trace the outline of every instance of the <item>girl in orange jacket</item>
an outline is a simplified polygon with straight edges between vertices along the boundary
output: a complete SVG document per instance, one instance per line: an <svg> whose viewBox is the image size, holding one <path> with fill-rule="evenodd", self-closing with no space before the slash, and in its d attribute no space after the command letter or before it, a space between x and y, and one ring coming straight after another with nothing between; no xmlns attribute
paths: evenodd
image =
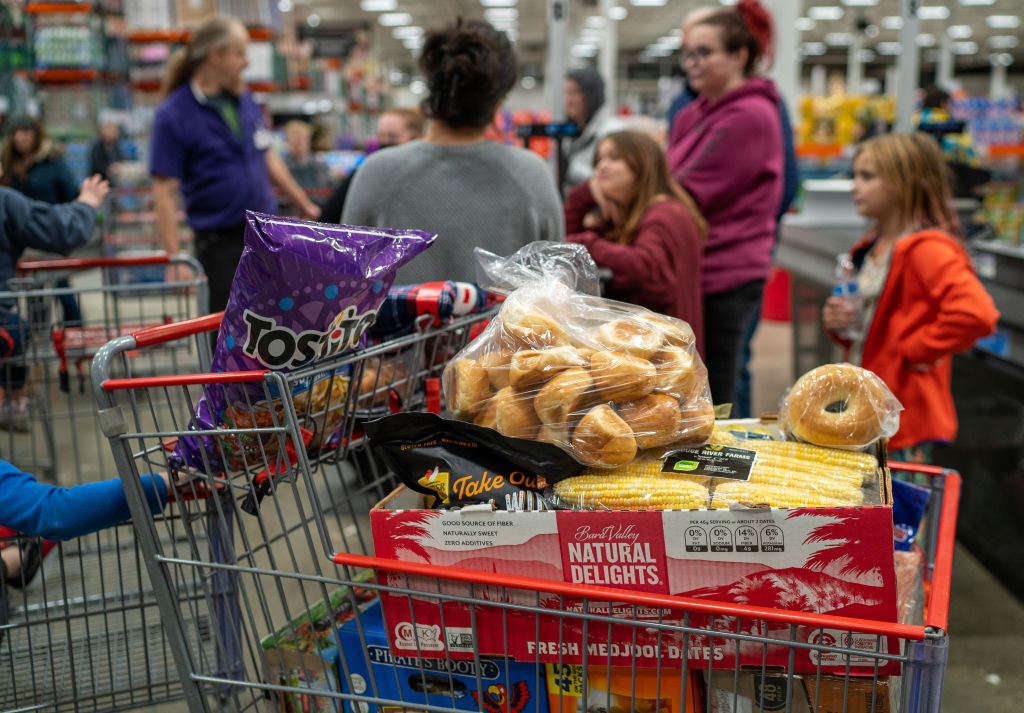
<svg viewBox="0 0 1024 713"><path fill-rule="evenodd" d="M834 335L863 319L861 336L851 341L838 340L848 349L847 358L880 376L904 406L899 432L889 442L893 460L926 461L932 443L953 441L957 431L957 419L950 386L952 354L969 349L977 339L993 332L1000 314L976 277L964 247L951 233L958 229L941 149L932 137L919 133L882 135L862 144L855 155L853 197L858 213L875 221L867 236L851 249L862 304L859 309L844 297L829 297L823 311L824 327Z"/></svg>

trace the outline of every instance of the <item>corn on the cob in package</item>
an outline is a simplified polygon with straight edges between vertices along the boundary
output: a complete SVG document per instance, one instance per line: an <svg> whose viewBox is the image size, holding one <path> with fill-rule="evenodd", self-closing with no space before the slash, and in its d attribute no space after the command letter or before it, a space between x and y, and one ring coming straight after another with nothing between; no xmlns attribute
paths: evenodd
<svg viewBox="0 0 1024 713"><path fill-rule="evenodd" d="M863 487L873 484L876 462L873 456L793 443L758 439L744 440L722 431L715 431L711 444L730 445L757 451L757 458L746 481L662 472L663 463L659 460L643 461L613 469L589 469L579 476L561 481L553 487L557 506L575 509L622 509L643 510L668 509L727 508L734 504L765 505L776 507L858 506L866 502Z"/></svg>

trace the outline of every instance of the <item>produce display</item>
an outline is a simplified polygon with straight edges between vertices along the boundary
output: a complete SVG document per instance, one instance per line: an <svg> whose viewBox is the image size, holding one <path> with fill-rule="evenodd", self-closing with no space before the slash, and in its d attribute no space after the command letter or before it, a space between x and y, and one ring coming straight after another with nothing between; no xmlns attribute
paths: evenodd
<svg viewBox="0 0 1024 713"><path fill-rule="evenodd" d="M511 293L488 328L450 363L442 377L444 395L454 417L492 428L507 436L555 444L584 464L606 468L630 463L645 451L665 452L679 446L704 444L712 431L714 419L706 370L696 350L694 333L687 323L640 308L578 292L557 279L544 279L543 267L536 271L537 279Z"/></svg>

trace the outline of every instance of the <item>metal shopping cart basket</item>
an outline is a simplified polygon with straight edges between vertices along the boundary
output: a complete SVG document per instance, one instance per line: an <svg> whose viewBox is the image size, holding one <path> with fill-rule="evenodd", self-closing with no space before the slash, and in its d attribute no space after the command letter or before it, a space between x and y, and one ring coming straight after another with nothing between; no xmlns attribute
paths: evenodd
<svg viewBox="0 0 1024 713"><path fill-rule="evenodd" d="M216 325L210 319L151 330L117 340L94 363L94 386L150 570L190 710L344 710L351 713L406 710L506 712L553 710L722 710L728 700L739 701L748 684L762 692L770 681L783 702L777 710L794 710L795 692L817 684L812 704L827 690L851 713L853 702L887 704L907 713L937 710L946 645L945 626L959 475L944 471L935 472L926 550L930 588L927 626L811 614L423 564L409 544L405 561L371 557L369 509L397 485L397 478L368 454L359 423L382 412L425 407L434 394L431 380L489 316L480 314L291 373L192 374L156 379L110 379L103 363L141 346L193 338ZM209 465L227 462L233 442L249 436L256 445L232 468L182 469L174 520L148 514L138 475L170 466L178 438L208 436ZM280 403L251 428L188 429L192 411L176 414L166 401L177 392L191 405L232 381L259 385L266 400ZM318 374L347 384L315 410L290 398L289 384ZM341 435L315 449L303 447L324 422ZM385 602L412 617L389 631L381 612ZM719 668L740 647L763 665ZM481 649L481 626L507 646L499 651ZM425 523L410 522L391 537L408 542ZM831 664L809 670L796 664L810 653ZM516 639L534 642L528 654L511 657ZM405 370L386 370L384 363L405 354ZM808 642L796 635L807 628L823 634ZM524 572L543 571L526 556ZM445 620L459 607L467 621ZM169 536L179 522L186 541ZM605 694L590 696L601 678Z"/></svg>
<svg viewBox="0 0 1024 713"><path fill-rule="evenodd" d="M160 254L131 258L73 258L20 261L17 276L8 282L8 292L0 292L0 299L12 316L10 324L2 326L16 354L0 361L0 389L4 390L0 407L0 455L38 477L66 486L106 476L115 471L108 449L95 423L95 404L89 389L89 364L96 351L114 337L154 325L169 323L206 313L206 280L199 265L192 257ZM130 364L134 374L180 373L186 364L195 363L196 353L179 348L135 355ZM123 271L152 266L164 271L168 265L179 265L187 277L178 283L160 283L159 287L124 282Z"/></svg>
<svg viewBox="0 0 1024 713"><path fill-rule="evenodd" d="M20 353L0 362L4 403L0 410L0 457L42 480L66 486L114 477L118 473L96 415L95 402L88 385L89 364L95 351L116 335L197 315L206 309L206 280L192 258L162 255L136 259L113 258L24 261L0 299L16 317L7 327L7 335L18 342ZM0 628L0 711L112 711L181 697L181 689L157 611L155 598L130 523L61 543L45 542L0 527L0 547L21 549L22 572L6 583L7 622ZM199 369L210 360L192 347L158 351L136 351L117 364L117 375L149 375ZM163 268L178 263L191 278L161 287L160 291L119 283L117 271L145 265ZM28 407L17 413L17 389ZM52 287L60 279L67 279L69 287Z"/></svg>
<svg viewBox="0 0 1024 713"><path fill-rule="evenodd" d="M103 248L105 255L123 257L143 257L160 253L162 249L160 241L152 186L147 183L135 185L119 185L114 187L104 203ZM141 264L132 269L120 271L116 277L123 282L138 282L159 283L163 281L163 273L156 266ZM184 213L179 211L177 215L179 243L184 250L192 241L192 234L184 220Z"/></svg>

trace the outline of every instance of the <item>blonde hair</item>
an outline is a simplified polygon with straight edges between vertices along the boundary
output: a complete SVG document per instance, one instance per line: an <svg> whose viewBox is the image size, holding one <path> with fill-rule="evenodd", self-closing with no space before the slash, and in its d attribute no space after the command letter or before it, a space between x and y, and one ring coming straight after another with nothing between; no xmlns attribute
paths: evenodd
<svg viewBox="0 0 1024 713"><path fill-rule="evenodd" d="M221 16L215 16L206 20L193 31L191 38L186 46L175 50L168 60L160 95L164 97L190 80L196 71L209 56L213 52L229 45L232 39L232 30L236 28L246 29L237 19Z"/></svg>
<svg viewBox="0 0 1024 713"><path fill-rule="evenodd" d="M954 235L959 234L959 222L952 208L952 196L949 170L937 141L925 133L918 132L906 134L885 134L867 140L858 147L853 157L855 162L860 155L870 155L882 180L899 197L896 204L902 224L910 226L942 229Z"/></svg>
<svg viewBox="0 0 1024 713"><path fill-rule="evenodd" d="M639 131L619 131L607 135L599 142L595 157L595 167L600 155L600 145L610 141L635 177L635 194L625 209L625 217L622 227L610 232L608 237L622 244L631 244L635 237L636 230L643 217L661 196L665 196L682 204L690 214L697 228L702 243L707 237L707 224L693 199L672 177L664 152L655 140L647 134Z"/></svg>

